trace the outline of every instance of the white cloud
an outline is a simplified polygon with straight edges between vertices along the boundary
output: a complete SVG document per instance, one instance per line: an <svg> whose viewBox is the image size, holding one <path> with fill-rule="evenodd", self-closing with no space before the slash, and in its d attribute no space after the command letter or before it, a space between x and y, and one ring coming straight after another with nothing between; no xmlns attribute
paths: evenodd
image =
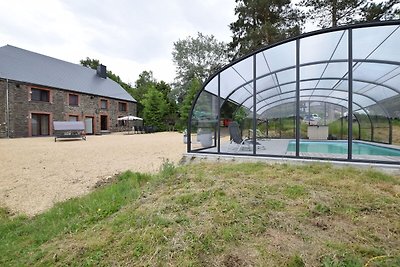
<svg viewBox="0 0 400 267"><path fill-rule="evenodd" d="M2 29L0 33L0 47L7 44L75 63L87 57L98 59L110 70L119 75L124 81L134 83L140 73L145 70L152 70L156 79L172 82L175 75L175 67L172 61L173 42L191 36L196 36L198 31L207 34L213 34L218 40L229 42L231 34L228 25L235 20L234 12L235 2L231 0L194 0L190 1L182 0L150 0L146 1L136 0L105 0L101 1L89 0L16 0L0 2L0 8L3 12L0 18Z"/></svg>

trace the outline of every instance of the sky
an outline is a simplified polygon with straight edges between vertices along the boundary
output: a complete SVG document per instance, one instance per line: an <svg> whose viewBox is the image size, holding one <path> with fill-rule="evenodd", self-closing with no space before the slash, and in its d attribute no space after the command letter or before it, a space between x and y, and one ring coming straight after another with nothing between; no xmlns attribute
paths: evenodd
<svg viewBox="0 0 400 267"><path fill-rule="evenodd" d="M154 78L170 83L174 80L176 69L172 59L173 43L191 36L196 37L198 32L208 35L214 35L218 41L230 42L232 35L228 25L237 20L234 14L235 0L79 0L0 0L0 46L10 45L59 59L78 64L80 60L85 58L97 59L110 70L121 77L124 82L128 82L133 85L143 71L152 71Z"/></svg>

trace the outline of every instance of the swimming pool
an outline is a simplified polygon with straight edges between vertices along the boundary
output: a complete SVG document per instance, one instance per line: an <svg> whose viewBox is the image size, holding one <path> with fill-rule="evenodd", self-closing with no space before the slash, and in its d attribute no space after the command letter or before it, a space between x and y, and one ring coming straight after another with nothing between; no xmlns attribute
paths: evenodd
<svg viewBox="0 0 400 267"><path fill-rule="evenodd" d="M348 153L347 141L300 141L300 152L323 153L346 154ZM371 155L392 156L396 156L400 157L400 150L397 149L384 147L382 146L353 141L352 152L355 155ZM296 141L290 141L288 145L287 152L296 152Z"/></svg>

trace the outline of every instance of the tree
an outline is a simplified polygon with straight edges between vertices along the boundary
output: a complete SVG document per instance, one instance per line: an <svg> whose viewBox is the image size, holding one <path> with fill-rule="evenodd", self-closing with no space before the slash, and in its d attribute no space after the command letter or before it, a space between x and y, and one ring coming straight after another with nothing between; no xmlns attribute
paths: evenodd
<svg viewBox="0 0 400 267"><path fill-rule="evenodd" d="M177 101L181 102L188 88L188 85L192 79L196 78L203 82L220 67L228 63L227 47L225 43L217 41L213 35L209 36L198 33L197 38L189 37L184 40L180 40L174 43L174 48L172 53L174 62L176 66L176 76L174 86L174 95Z"/></svg>
<svg viewBox="0 0 400 267"><path fill-rule="evenodd" d="M165 116L167 113L167 104L164 98L162 93L157 90L153 85L148 90L144 97L142 101L143 105L143 117L145 125L156 127L159 130L165 130Z"/></svg>
<svg viewBox="0 0 400 267"><path fill-rule="evenodd" d="M139 117L143 116L143 112L144 106L142 102L146 94L149 90L150 88L155 87L156 83L156 79L153 76L153 75L152 71L143 71L139 76L135 83L135 87L131 90L131 94L136 100L138 102L137 107L137 113Z"/></svg>
<svg viewBox="0 0 400 267"><path fill-rule="evenodd" d="M156 90L162 93L163 97L166 101L167 105L167 113L165 117L165 120L170 129L174 129L176 123L178 119L178 108L177 104L171 94L172 90L171 86L163 81L159 82L157 82L155 86Z"/></svg>
<svg viewBox="0 0 400 267"><path fill-rule="evenodd" d="M238 17L237 21L230 24L230 28L233 33L233 40L229 44L229 48L234 51L233 58L237 58L265 46L285 39L289 37L296 36L301 33L301 27L303 19L298 9L292 5L290 0L235 0L237 4L235 8L235 13Z"/></svg>
<svg viewBox="0 0 400 267"><path fill-rule="evenodd" d="M95 59L91 59L88 57L87 56L85 60L80 60L80 64L83 66L88 67L92 69L95 69L95 71L100 64L99 60Z"/></svg>
<svg viewBox="0 0 400 267"><path fill-rule="evenodd" d="M324 28L331 27L335 27L341 25L347 24L353 22L355 14L359 14L362 6L366 3L366 0L328 0L324 1L314 0L304 0L300 2L301 6L309 8L305 15L312 21L316 21L320 27Z"/></svg>
<svg viewBox="0 0 400 267"><path fill-rule="evenodd" d="M306 6L309 10L304 14L312 21L318 22L318 26L323 28L340 26L356 22L376 21L399 18L399 6L398 8L399 0L394 0L382 1L378 2L375 0L329 0L325 1L313 0L304 0L300 2L300 6Z"/></svg>
<svg viewBox="0 0 400 267"><path fill-rule="evenodd" d="M198 78L194 78L189 82L188 87L187 94L185 95L179 110L180 118L180 125L179 125L182 129L186 128L188 123L189 113L191 109L193 101L194 101L195 97L201 88L201 83L199 79Z"/></svg>
<svg viewBox="0 0 400 267"><path fill-rule="evenodd" d="M389 0L389 1L377 3L375 1L367 3L361 10L361 21L376 21L387 20L400 19L400 5L398 0Z"/></svg>

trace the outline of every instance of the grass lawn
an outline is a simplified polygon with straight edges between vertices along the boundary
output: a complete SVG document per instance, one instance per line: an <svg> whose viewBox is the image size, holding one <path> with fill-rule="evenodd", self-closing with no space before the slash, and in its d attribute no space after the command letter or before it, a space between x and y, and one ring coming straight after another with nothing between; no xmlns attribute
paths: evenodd
<svg viewBox="0 0 400 267"><path fill-rule="evenodd" d="M0 266L47 266L51 265L94 266L293 266L400 266L400 177L387 175L373 170L344 169L322 164L301 166L254 164L198 164L176 167L167 163L159 174L153 175L126 172L87 196L60 203L50 210L33 218L11 216L4 208L0 213Z"/></svg>

